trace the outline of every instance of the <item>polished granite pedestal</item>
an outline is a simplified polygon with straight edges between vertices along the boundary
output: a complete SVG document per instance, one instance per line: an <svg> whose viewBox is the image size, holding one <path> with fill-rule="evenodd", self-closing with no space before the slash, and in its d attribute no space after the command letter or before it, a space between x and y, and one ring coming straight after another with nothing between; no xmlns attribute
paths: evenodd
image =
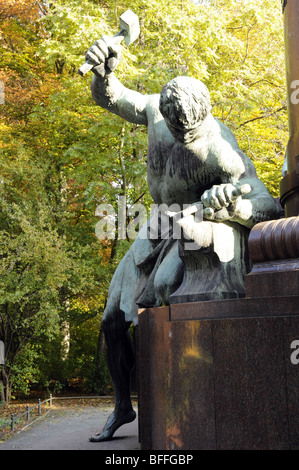
<svg viewBox="0 0 299 470"><path fill-rule="evenodd" d="M159 450L241 449L280 450L299 449L299 362L290 360L293 354L292 343L299 340L299 258L283 259L260 250L267 232L262 225L252 236L252 258L256 261L250 274L246 276L246 298L241 298L172 304L168 307L141 309L139 313L138 338L139 433L141 448ZM290 233L298 250L298 235L299 221L296 217L296 226L291 220L285 227L293 226ZM280 245L285 246L283 237L270 226ZM272 243L264 246L275 248L272 236Z"/></svg>
<svg viewBox="0 0 299 470"><path fill-rule="evenodd" d="M299 295L292 298L271 298L239 299L174 305L167 307L141 310L139 316L138 336L139 352L139 424L141 448L162 450L227 449L299 449L299 365L291 362L291 343L299 338Z"/></svg>

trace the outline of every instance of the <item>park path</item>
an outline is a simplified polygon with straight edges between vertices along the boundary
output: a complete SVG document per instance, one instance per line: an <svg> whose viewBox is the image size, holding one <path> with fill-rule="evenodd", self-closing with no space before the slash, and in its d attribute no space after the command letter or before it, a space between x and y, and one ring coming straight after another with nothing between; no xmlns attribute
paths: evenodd
<svg viewBox="0 0 299 470"><path fill-rule="evenodd" d="M0 450L103 450L139 450L140 446L138 440L138 418L132 423L127 424L121 427L115 434L113 440L107 442L97 443L89 442L89 437L102 429L108 417L114 409L111 407L93 407L85 406L81 408L51 409L36 422L24 430L16 434L4 442L0 442Z"/></svg>

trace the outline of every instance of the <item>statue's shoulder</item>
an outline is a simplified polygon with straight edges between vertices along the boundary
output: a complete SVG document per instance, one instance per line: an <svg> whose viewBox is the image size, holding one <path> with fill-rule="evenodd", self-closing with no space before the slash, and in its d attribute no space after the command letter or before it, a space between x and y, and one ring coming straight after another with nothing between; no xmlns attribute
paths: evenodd
<svg viewBox="0 0 299 470"><path fill-rule="evenodd" d="M149 94L145 96L147 97L146 111L147 117L149 123L155 123L160 122L163 118L160 112L159 107L160 98L160 94Z"/></svg>
<svg viewBox="0 0 299 470"><path fill-rule="evenodd" d="M148 108L153 109L159 109L160 95L161 94L148 94L147 97Z"/></svg>
<svg viewBox="0 0 299 470"><path fill-rule="evenodd" d="M218 129L220 138L231 144L234 149L239 149L239 147L236 139L233 133L232 132L226 125L216 118L214 118L215 127Z"/></svg>
<svg viewBox="0 0 299 470"><path fill-rule="evenodd" d="M216 159L219 165L223 167L227 173L234 175L243 173L245 171L253 175L255 173L253 164L247 155L242 152L234 135L230 129L218 119L214 117L213 127L213 131L212 131L209 145L209 149Z"/></svg>

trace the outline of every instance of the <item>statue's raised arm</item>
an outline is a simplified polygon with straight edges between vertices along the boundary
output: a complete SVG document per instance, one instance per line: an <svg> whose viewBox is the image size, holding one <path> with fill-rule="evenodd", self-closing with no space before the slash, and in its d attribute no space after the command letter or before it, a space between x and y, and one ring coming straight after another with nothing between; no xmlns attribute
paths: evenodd
<svg viewBox="0 0 299 470"><path fill-rule="evenodd" d="M90 63L95 65L92 69L94 76L91 87L92 95L95 102L100 106L125 119L130 122L138 124L147 125L147 113L148 95L144 95L138 92L126 88L117 78L114 74L114 72L121 58L121 49L119 45L115 45L108 36L103 36L100 40L96 41L93 46L91 46L86 55L86 60Z"/></svg>

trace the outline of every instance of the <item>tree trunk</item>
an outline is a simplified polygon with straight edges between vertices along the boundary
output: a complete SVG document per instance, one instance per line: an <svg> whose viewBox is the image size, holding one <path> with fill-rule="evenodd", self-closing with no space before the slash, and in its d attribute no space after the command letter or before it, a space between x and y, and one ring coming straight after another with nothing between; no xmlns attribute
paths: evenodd
<svg viewBox="0 0 299 470"><path fill-rule="evenodd" d="M11 398L11 392L10 388L9 377L5 370L5 367L3 367L1 371L0 386L1 397L1 401L2 401L8 404Z"/></svg>
<svg viewBox="0 0 299 470"><path fill-rule="evenodd" d="M4 385L2 379L0 379L0 403L3 402L5 402L4 387Z"/></svg>

